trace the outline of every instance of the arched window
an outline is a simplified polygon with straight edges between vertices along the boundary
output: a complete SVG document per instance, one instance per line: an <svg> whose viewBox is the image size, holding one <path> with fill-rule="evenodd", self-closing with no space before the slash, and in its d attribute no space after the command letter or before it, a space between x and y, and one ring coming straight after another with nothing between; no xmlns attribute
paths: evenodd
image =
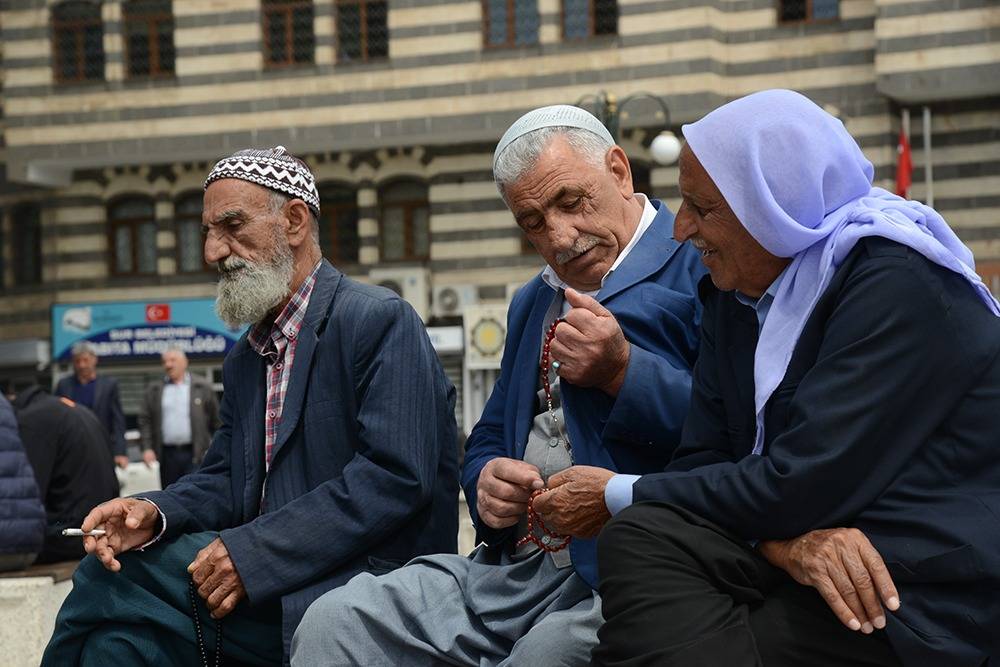
<svg viewBox="0 0 1000 667"><path fill-rule="evenodd" d="M314 63L315 36L314 29L314 9L312 0L262 0L262 27L265 63L269 66L279 67Z"/></svg>
<svg viewBox="0 0 1000 667"><path fill-rule="evenodd" d="M175 202L176 259L178 272L183 273L201 272L210 269L204 260L203 239L201 232L201 222L203 203L203 195L199 190L180 195Z"/></svg>
<svg viewBox="0 0 1000 667"><path fill-rule="evenodd" d="M321 248L325 257L335 264L353 264L359 261L358 211L356 190L349 185L337 183L324 183L319 186L321 213L319 220L319 232Z"/></svg>
<svg viewBox="0 0 1000 667"><path fill-rule="evenodd" d="M127 72L130 77L158 77L173 76L175 68L174 25L170 0L131 0L123 4L123 18L127 63Z"/></svg>
<svg viewBox="0 0 1000 667"><path fill-rule="evenodd" d="M563 37L568 40L581 39L602 35L615 35L618 31L618 9L617 0L562 0L562 17Z"/></svg>
<svg viewBox="0 0 1000 667"><path fill-rule="evenodd" d="M41 282L41 268L42 264L41 247L42 243L41 222L41 207L35 203L26 203L15 206L11 211L11 260L13 272L13 281L15 285L33 285Z"/></svg>
<svg viewBox="0 0 1000 667"><path fill-rule="evenodd" d="M379 191L380 213L380 257L383 261L406 260L421 260L428 259L430 246L428 188L422 182L414 180L397 180L383 186Z"/></svg>
<svg viewBox="0 0 1000 667"><path fill-rule="evenodd" d="M104 79L105 55L103 45L103 30L100 2L72 1L58 4L52 8L52 33L54 73L58 82L67 83L87 81L99 81Z"/></svg>
<svg viewBox="0 0 1000 667"><path fill-rule="evenodd" d="M120 198L112 202L108 208L111 254L111 274L116 275L154 274L156 270L157 251L156 246L156 229L153 200L146 196L133 195Z"/></svg>
<svg viewBox="0 0 1000 667"><path fill-rule="evenodd" d="M484 42L487 47L510 47L538 44L540 19L536 0L483 0Z"/></svg>
<svg viewBox="0 0 1000 667"><path fill-rule="evenodd" d="M387 23L388 9L386 0L336 0L337 59L341 62L365 61L388 57L388 32Z"/></svg>

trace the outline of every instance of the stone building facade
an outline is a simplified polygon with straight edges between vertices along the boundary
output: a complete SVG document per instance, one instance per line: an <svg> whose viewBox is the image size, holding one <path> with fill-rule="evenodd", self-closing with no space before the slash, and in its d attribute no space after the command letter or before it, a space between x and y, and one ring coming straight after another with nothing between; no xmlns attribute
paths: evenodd
<svg viewBox="0 0 1000 667"><path fill-rule="evenodd" d="M540 269L540 258L525 244L490 180L491 149L506 126L528 108L613 94L620 102L640 91L660 97L671 116L639 95L621 106L622 144L635 162L641 187L677 206L676 167L654 164L648 144L665 123L674 129L739 95L774 86L798 89L840 117L876 166L877 184L893 188L901 110L912 108L913 198L926 197L923 107L930 111L934 204L976 253L981 272L1000 289L1000 8L991 0L175 0L79 1L9 0L0 7L3 100L0 201L0 356L11 354L0 376L16 377L20 356L45 347L53 303L182 298L213 295L213 275L200 259L200 185L213 160L238 148L281 144L308 161L320 182L324 208L323 239L326 254L350 276L401 285L431 325L456 323L466 303L504 303L511 289Z"/></svg>

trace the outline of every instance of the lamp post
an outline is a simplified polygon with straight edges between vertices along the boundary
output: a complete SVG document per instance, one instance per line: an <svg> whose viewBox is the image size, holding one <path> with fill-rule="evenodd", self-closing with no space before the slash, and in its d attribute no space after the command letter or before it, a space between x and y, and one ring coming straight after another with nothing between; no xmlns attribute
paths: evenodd
<svg viewBox="0 0 1000 667"><path fill-rule="evenodd" d="M681 148L680 141L670 129L670 119L669 110L662 98L647 92L638 92L627 95L620 100L612 93L601 91L597 93L583 96L574 104L591 112L607 127L615 142L619 141L620 123L626 106L636 100L645 99L655 102L659 107L658 116L662 116L664 128L653 140L650 146L650 153L655 161L663 165L673 164L678 158Z"/></svg>

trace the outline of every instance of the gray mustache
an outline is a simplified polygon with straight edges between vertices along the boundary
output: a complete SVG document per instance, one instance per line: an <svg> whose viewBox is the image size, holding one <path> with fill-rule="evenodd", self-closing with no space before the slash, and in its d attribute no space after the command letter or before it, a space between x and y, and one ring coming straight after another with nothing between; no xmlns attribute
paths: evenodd
<svg viewBox="0 0 1000 667"><path fill-rule="evenodd" d="M555 258L557 264L561 265L568 262L598 245L600 239L591 235L587 235L579 238L569 250L563 251L557 254Z"/></svg>

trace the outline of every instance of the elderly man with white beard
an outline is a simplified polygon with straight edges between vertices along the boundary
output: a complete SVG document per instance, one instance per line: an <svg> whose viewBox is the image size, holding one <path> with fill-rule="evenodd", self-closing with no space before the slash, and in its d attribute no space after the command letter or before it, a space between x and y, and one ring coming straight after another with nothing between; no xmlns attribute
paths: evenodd
<svg viewBox="0 0 1000 667"><path fill-rule="evenodd" d="M110 501L95 508L82 523L87 558L80 564L42 665L218 665L224 658L255 665L286 663L292 634L309 603L360 572L385 573L417 555L456 551L457 517L455 391L443 372L420 319L408 304L390 291L353 282L322 258L318 242L319 199L312 174L304 163L279 148L241 151L218 162L206 181L203 221L206 260L219 266L217 312L227 323L252 325L224 361L221 423L200 469L163 491Z"/></svg>

